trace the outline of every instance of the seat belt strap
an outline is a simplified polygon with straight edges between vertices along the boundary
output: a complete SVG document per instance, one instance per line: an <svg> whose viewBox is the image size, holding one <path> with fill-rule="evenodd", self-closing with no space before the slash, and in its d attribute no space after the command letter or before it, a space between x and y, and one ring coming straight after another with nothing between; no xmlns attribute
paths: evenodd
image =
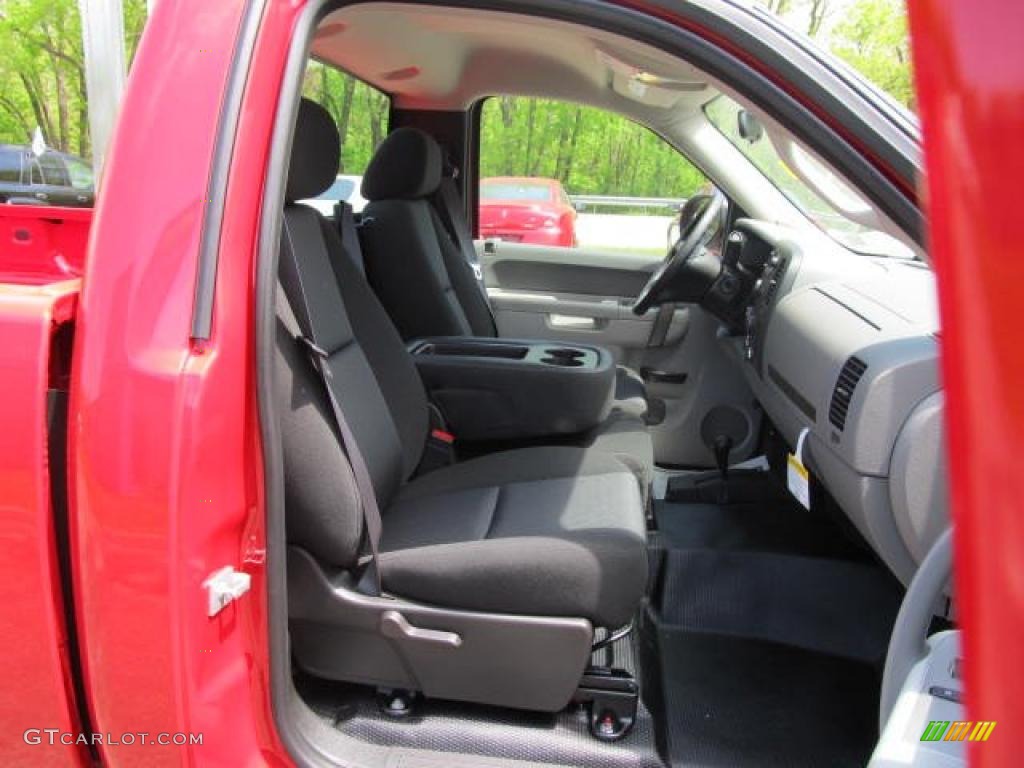
<svg viewBox="0 0 1024 768"><path fill-rule="evenodd" d="M465 214L462 206L461 197L456 187L454 177L444 175L437 190L441 218L446 228L454 239L464 258L471 268L478 283L483 287L483 273L473 242L465 222Z"/></svg>
<svg viewBox="0 0 1024 768"><path fill-rule="evenodd" d="M344 450L350 463L360 499L369 553L366 568L360 581L360 587L371 595L379 596L382 590L379 569L379 544L382 527L380 510L374 486L364 457L346 418L338 396L338 385L330 366L330 352L317 343L316 324L311 321L314 311L302 281L302 263L295 254L286 215L283 224L281 255L282 260L281 279L282 285L293 306L301 334L298 338L308 353L312 365L324 385Z"/></svg>
<svg viewBox="0 0 1024 768"><path fill-rule="evenodd" d="M339 201L335 207L335 221L345 252L355 264L360 273L366 276L365 264L357 230L354 214L351 205L343 201Z"/></svg>
<svg viewBox="0 0 1024 768"><path fill-rule="evenodd" d="M455 185L455 176L444 176L436 192L438 214L444 227L462 256L462 262L470 269L483 306L486 312L492 334L497 336L497 325L487 292L482 270L465 218L465 212L462 206L461 197Z"/></svg>

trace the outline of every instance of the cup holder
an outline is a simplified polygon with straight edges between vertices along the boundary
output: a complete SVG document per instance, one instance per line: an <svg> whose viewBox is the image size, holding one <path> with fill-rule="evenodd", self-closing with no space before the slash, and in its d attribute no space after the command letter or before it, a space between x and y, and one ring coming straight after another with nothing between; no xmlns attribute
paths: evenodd
<svg viewBox="0 0 1024 768"><path fill-rule="evenodd" d="M582 350L569 348L546 348L540 362L545 364L566 367L582 367L584 363L583 359L586 353Z"/></svg>
<svg viewBox="0 0 1024 768"><path fill-rule="evenodd" d="M544 364L567 367L581 367L584 365L583 361L575 358L552 356L548 356L541 358L540 362Z"/></svg>
<svg viewBox="0 0 1024 768"><path fill-rule="evenodd" d="M585 356L585 352L583 350L568 348L548 348L544 350L546 356L566 360L576 360Z"/></svg>

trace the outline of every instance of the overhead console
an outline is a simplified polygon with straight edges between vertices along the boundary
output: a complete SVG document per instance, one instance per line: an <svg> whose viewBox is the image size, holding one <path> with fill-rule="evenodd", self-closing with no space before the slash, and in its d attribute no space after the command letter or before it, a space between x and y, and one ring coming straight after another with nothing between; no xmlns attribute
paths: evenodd
<svg viewBox="0 0 1024 768"><path fill-rule="evenodd" d="M893 572L906 582L947 522L945 485L946 477L942 421L943 401L938 376L938 325L932 273L921 263L861 257L797 237L757 222L738 222L744 246L736 261L764 264L745 311L743 324L723 337L774 424L793 447L803 429L808 429L804 458L810 468Z"/></svg>
<svg viewBox="0 0 1024 768"><path fill-rule="evenodd" d="M442 337L413 341L409 349L432 400L442 411L449 427L460 440L479 441L518 439L573 434L585 431L601 423L609 412L614 390L615 366L611 353L601 347L565 344L558 342L527 340L523 341L474 337Z"/></svg>

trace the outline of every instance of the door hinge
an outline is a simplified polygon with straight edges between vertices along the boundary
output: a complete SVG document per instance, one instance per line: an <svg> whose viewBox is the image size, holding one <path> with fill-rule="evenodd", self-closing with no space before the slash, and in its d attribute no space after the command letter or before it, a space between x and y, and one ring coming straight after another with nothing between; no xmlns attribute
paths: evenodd
<svg viewBox="0 0 1024 768"><path fill-rule="evenodd" d="M226 566L214 572L202 583L208 594L208 617L214 617L229 604L249 591L251 584L251 574L237 571L231 566Z"/></svg>

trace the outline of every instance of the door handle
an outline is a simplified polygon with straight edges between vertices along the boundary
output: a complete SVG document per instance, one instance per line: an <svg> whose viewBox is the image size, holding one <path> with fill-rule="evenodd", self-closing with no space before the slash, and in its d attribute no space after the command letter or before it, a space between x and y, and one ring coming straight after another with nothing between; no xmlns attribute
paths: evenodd
<svg viewBox="0 0 1024 768"><path fill-rule="evenodd" d="M653 383L676 384L684 384L688 377L688 374L684 372L670 372L653 369L649 367L641 367L640 372L641 376L644 381Z"/></svg>
<svg viewBox="0 0 1024 768"><path fill-rule="evenodd" d="M38 192L34 194L36 198L42 200L48 200L48 195L42 192Z"/></svg>
<svg viewBox="0 0 1024 768"><path fill-rule="evenodd" d="M602 326L602 322L598 318L572 315L558 314L553 313L548 315L548 326L554 329L569 330L595 330Z"/></svg>
<svg viewBox="0 0 1024 768"><path fill-rule="evenodd" d="M452 648L459 648L462 642L461 638L457 633L437 630L419 628L410 624L400 612L393 610L387 610L380 617L380 630L382 635L392 640L411 640L430 644L443 645Z"/></svg>

